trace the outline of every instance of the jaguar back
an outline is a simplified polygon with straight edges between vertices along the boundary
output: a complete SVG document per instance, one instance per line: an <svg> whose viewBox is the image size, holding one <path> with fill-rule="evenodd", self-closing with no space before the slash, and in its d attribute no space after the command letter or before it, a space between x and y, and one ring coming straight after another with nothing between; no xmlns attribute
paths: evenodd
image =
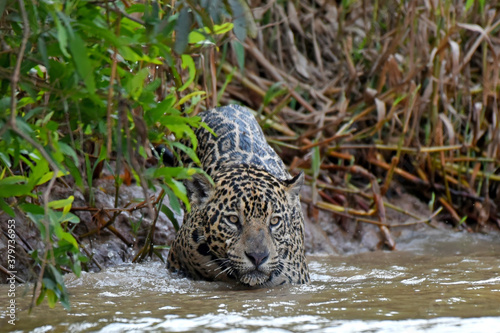
<svg viewBox="0 0 500 333"><path fill-rule="evenodd" d="M246 164L264 169L278 178L283 180L291 178L286 169L284 164L281 159L269 145L266 140L262 130L255 118L248 109L237 105L231 105L205 111L199 114L201 118L214 132L216 136L212 135L209 131L201 127L197 129L196 133L199 143L197 152L203 168L209 175L213 176L214 172L228 166L242 164Z"/></svg>

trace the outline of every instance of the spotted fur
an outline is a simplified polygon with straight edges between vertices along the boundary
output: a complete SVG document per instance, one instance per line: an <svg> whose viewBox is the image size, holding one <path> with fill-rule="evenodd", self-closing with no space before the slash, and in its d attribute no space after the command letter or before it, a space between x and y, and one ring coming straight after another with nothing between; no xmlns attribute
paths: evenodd
<svg viewBox="0 0 500 333"><path fill-rule="evenodd" d="M230 105L201 113L202 120L215 132L216 137L203 128L197 129L196 134L199 142L198 153L203 169L213 178L213 185L204 177L196 175L186 184L191 204L191 211L185 214L184 221L170 249L167 266L172 271L178 272L195 279L235 281L247 286L256 287L272 286L290 283L308 283L309 275L304 250L304 222L299 199L299 192L303 182L303 173L292 178L287 172L281 159L267 143L260 127L248 109L235 105Z"/></svg>

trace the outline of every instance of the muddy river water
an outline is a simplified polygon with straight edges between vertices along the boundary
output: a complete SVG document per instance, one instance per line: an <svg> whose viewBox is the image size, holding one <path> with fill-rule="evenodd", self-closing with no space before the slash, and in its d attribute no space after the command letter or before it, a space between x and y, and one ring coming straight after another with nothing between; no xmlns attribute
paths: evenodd
<svg viewBox="0 0 500 333"><path fill-rule="evenodd" d="M59 304L52 310L45 304L36 308L28 315L29 297L17 297L16 326L8 324L6 315L7 289L5 285L0 286L0 331L37 332L220 332L446 332L500 332L500 239L489 236L458 234L440 234L434 237L413 241L399 251L366 253L344 256L309 256L312 283L307 285L255 290L247 290L221 283L193 281L172 277L159 262L123 265L97 273L83 273L79 279L72 276L65 277L71 296L71 309L68 313ZM23 287L18 285L17 294L21 296Z"/></svg>

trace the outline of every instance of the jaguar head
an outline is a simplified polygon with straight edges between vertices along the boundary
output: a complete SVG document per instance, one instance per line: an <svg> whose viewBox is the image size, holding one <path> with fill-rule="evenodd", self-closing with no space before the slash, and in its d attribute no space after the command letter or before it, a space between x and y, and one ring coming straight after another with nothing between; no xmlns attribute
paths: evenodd
<svg viewBox="0 0 500 333"><path fill-rule="evenodd" d="M249 166L243 165L222 170L213 177L214 183L210 183L203 175L195 176L187 185L191 206L190 219L196 219L197 227L195 235L201 254L212 258L209 262L211 278L217 280L234 279L249 287L273 285L273 281L286 273L285 268L293 253L292 244L297 244L291 229L296 227L296 202L304 178L302 173L289 180L281 180L264 170Z"/></svg>

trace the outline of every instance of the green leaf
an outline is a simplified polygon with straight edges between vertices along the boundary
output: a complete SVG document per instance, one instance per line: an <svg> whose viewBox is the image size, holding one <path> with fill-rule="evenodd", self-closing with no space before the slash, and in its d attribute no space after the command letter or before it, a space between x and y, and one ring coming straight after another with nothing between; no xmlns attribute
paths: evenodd
<svg viewBox="0 0 500 333"><path fill-rule="evenodd" d="M191 13L190 15L188 7L184 7L181 11L178 18L175 28L176 35L174 46L174 51L179 55L183 53L186 49L188 45L188 38L192 22Z"/></svg>
<svg viewBox="0 0 500 333"><path fill-rule="evenodd" d="M127 9L126 7L126 11L128 14L137 13L141 13L145 11L145 5L141 3L133 3L135 4L131 4Z"/></svg>
<svg viewBox="0 0 500 333"><path fill-rule="evenodd" d="M37 186L45 183L52 179L54 172L49 172L42 176L42 177L36 184ZM68 174L68 172L58 171L57 176L57 178L64 176Z"/></svg>
<svg viewBox="0 0 500 333"><path fill-rule="evenodd" d="M24 203L19 205L19 208L25 212L26 213L31 213L31 214L43 216L44 214L44 208L38 205L33 204L29 203Z"/></svg>
<svg viewBox="0 0 500 333"><path fill-rule="evenodd" d="M179 225L172 210L167 206L163 204L162 204L160 209L169 219L173 225L176 232L179 230ZM163 187L166 189L169 187L165 186ZM172 192L171 192L172 194L174 193ZM175 195L174 196L175 198Z"/></svg>
<svg viewBox="0 0 500 333"><path fill-rule="evenodd" d="M187 179L191 177L193 174L197 173L197 170L193 168L175 167L160 167L155 170L154 177L157 178L163 177L166 178Z"/></svg>
<svg viewBox="0 0 500 333"><path fill-rule="evenodd" d="M61 273L56 267L52 265L48 265L48 267L54 278L57 284L63 288L65 290L64 279Z"/></svg>
<svg viewBox="0 0 500 333"><path fill-rule="evenodd" d="M48 264L50 265L47 265L53 278L57 284L56 286L53 290L55 293L59 298L59 300L63 306L68 311L70 307L69 302L69 297L67 289L66 289L62 275L57 268L52 265Z"/></svg>
<svg viewBox="0 0 500 333"><path fill-rule="evenodd" d="M61 223L66 222L75 223L79 223L80 221L79 217L71 213L67 212L67 213L50 209L49 211L49 215L53 223Z"/></svg>
<svg viewBox="0 0 500 333"><path fill-rule="evenodd" d="M21 156L21 159L31 167L29 168L33 171L29 174L29 182L33 187L37 185L38 185L39 182L41 178L49 172L49 168L47 160L43 159L40 159L36 154L33 158L36 162L36 164L30 163L32 162L28 160Z"/></svg>
<svg viewBox="0 0 500 333"><path fill-rule="evenodd" d="M47 50L44 37L43 38L43 34L38 37L37 44L44 66L48 69L49 69L49 60L47 52Z"/></svg>
<svg viewBox="0 0 500 333"><path fill-rule="evenodd" d="M51 289L47 289L46 291L47 301L50 308L54 308L56 303L57 303L58 298L54 291Z"/></svg>
<svg viewBox="0 0 500 333"><path fill-rule="evenodd" d="M162 83L160 79L156 79L151 82L143 89L145 93L146 92L150 92L154 93L158 88L160 88Z"/></svg>
<svg viewBox="0 0 500 333"><path fill-rule="evenodd" d="M75 238L68 232L62 231L62 227L61 229L59 224L59 228L55 228L61 232L57 231L55 233L57 237L58 237L61 242L64 241L68 243L72 246L73 250L74 251L78 251L78 244Z"/></svg>
<svg viewBox="0 0 500 333"><path fill-rule="evenodd" d="M429 209L432 213L434 210L435 202L436 197L434 192L432 192L431 195L431 199L428 204Z"/></svg>
<svg viewBox="0 0 500 333"><path fill-rule="evenodd" d="M0 159L4 164L6 166L10 168L11 166L12 168L12 164L9 157L5 154L1 152L0 153Z"/></svg>
<svg viewBox="0 0 500 333"><path fill-rule="evenodd" d="M130 79L128 80L126 85L125 87L127 91L132 99L137 100L138 98L141 94L144 86L144 82L148 75L149 75L149 71L148 68L143 68Z"/></svg>
<svg viewBox="0 0 500 333"><path fill-rule="evenodd" d="M93 176L92 178L93 173L93 169L91 165L90 158L88 154L85 154L85 170L87 178L87 182L89 189L89 202L92 207L94 204L94 193L92 185L93 185Z"/></svg>
<svg viewBox="0 0 500 333"><path fill-rule="evenodd" d="M473 0L468 0L466 1L465 10L466 12L473 6L475 1Z"/></svg>
<svg viewBox="0 0 500 333"><path fill-rule="evenodd" d="M44 287L48 289L49 290L55 290L57 287L57 283L53 280L51 278L45 277L47 278L43 278L42 282L43 282Z"/></svg>
<svg viewBox="0 0 500 333"><path fill-rule="evenodd" d="M139 61L139 56L131 47L124 45L119 45L117 48L119 52L119 55L125 60L132 61L130 62L135 62Z"/></svg>
<svg viewBox="0 0 500 333"><path fill-rule="evenodd" d="M486 1L484 0L479 0L480 8L480 13L482 14L484 11L484 9Z"/></svg>
<svg viewBox="0 0 500 333"><path fill-rule="evenodd" d="M207 39L205 35L199 31L195 30L189 33L188 39L188 43L190 44L194 44L202 42L206 40Z"/></svg>
<svg viewBox="0 0 500 333"><path fill-rule="evenodd" d="M16 123L19 129L20 130L27 134L30 134L30 136L33 132L33 130L30 125L25 122L23 118L18 117L16 121Z"/></svg>
<svg viewBox="0 0 500 333"><path fill-rule="evenodd" d="M40 293L40 294L37 299L36 301L36 305L40 305L43 301L46 295L47 289L44 287L42 287Z"/></svg>
<svg viewBox="0 0 500 333"><path fill-rule="evenodd" d="M83 181L81 172L78 168L74 163L74 162L69 156L65 156L65 164L70 174L74 179L77 186L81 188L83 187Z"/></svg>
<svg viewBox="0 0 500 333"><path fill-rule="evenodd" d="M196 75L196 69L195 64L192 57L189 55L184 55L184 53L181 57L182 63L181 65L183 69L189 68L188 69L189 76L186 82L177 90L181 91L185 90L194 80Z"/></svg>
<svg viewBox="0 0 500 333"><path fill-rule="evenodd" d="M170 144L174 147L175 147L186 154L192 161L198 165L200 165L200 162L198 157L194 149L183 144L179 142L173 142ZM197 139L196 142L192 142L194 147L197 142Z"/></svg>
<svg viewBox="0 0 500 333"><path fill-rule="evenodd" d="M0 18L2 17L4 12L7 1L0 1Z"/></svg>
<svg viewBox="0 0 500 333"><path fill-rule="evenodd" d="M207 32L212 33L218 35L224 34L232 30L235 24L228 22L222 24L213 26L213 30L210 30L209 27L204 27L204 30Z"/></svg>
<svg viewBox="0 0 500 333"><path fill-rule="evenodd" d="M69 196L68 198L59 200L52 201L48 203L48 207L51 208L56 209L63 208L63 212L66 213L71 209L72 204L74 200L74 196Z"/></svg>
<svg viewBox="0 0 500 333"><path fill-rule="evenodd" d="M206 95L206 91L195 91L181 98L179 102L176 104L181 105L182 105L188 101L192 99L196 96L202 96Z"/></svg>
<svg viewBox="0 0 500 333"><path fill-rule="evenodd" d="M241 42L237 40L233 40L232 42L231 40L231 45L236 55L236 58L240 71L243 72L245 68L245 52L244 47Z"/></svg>
<svg viewBox="0 0 500 333"><path fill-rule="evenodd" d="M177 197L183 201L185 205L187 210L189 211L191 207L187 196L187 192L185 187L183 183L174 179L165 179L165 183L171 188L175 195Z"/></svg>
<svg viewBox="0 0 500 333"><path fill-rule="evenodd" d="M162 117L167 114L179 114L181 113L177 110L172 108L176 102L176 98L174 94L167 96L164 100L156 104L156 107L153 108L147 111L146 115L147 114L153 122L153 124L157 122L156 121Z"/></svg>
<svg viewBox="0 0 500 333"><path fill-rule="evenodd" d="M9 185L13 184L24 183L28 181L28 178L24 176L12 176L0 180L0 185Z"/></svg>
<svg viewBox="0 0 500 333"><path fill-rule="evenodd" d="M216 24L220 23L220 20L221 14L226 12L226 9L224 3L222 3L222 0L211 0L209 1L205 1L205 3L204 7L207 11L209 16Z"/></svg>
<svg viewBox="0 0 500 333"><path fill-rule="evenodd" d="M89 59L85 43L78 33L74 33L72 37L69 42L69 48L76 68L79 75L83 80L90 94L95 94L96 87L95 86L94 75L94 71L91 65L90 59Z"/></svg>
<svg viewBox="0 0 500 333"><path fill-rule="evenodd" d="M251 12L251 10L245 0L229 0L229 4L231 8L234 21L234 32L237 38L243 43L246 38L248 32L251 37L255 37L257 30L255 26Z"/></svg>
<svg viewBox="0 0 500 333"><path fill-rule="evenodd" d="M77 254L73 254L73 260L74 264L72 266L72 270L74 274L78 277L80 277L81 273L81 262Z"/></svg>
<svg viewBox="0 0 500 333"><path fill-rule="evenodd" d="M53 15L53 18L56 25L57 35L58 44L60 48L61 51L65 57L70 58L70 56L68 52L67 53L68 39L66 30L64 27L61 23L59 18L57 15Z"/></svg>
<svg viewBox="0 0 500 333"><path fill-rule="evenodd" d="M191 31L188 36L188 44L209 44L213 45L216 44L212 42L209 37L211 34L220 35L224 34L232 30L234 26L233 23L228 22L218 25L213 25L212 28L208 26L203 27L202 29L196 30Z"/></svg>
<svg viewBox="0 0 500 333"><path fill-rule="evenodd" d="M15 213L11 206L5 202L1 197L0 199L0 209L12 217L15 217Z"/></svg>
<svg viewBox="0 0 500 333"><path fill-rule="evenodd" d="M58 144L59 148L63 154L71 157L76 165L79 163L78 158L76 153L71 146L70 146L63 142L59 141Z"/></svg>
<svg viewBox="0 0 500 333"><path fill-rule="evenodd" d="M32 187L28 184L13 184L7 185L3 184L2 186L0 183L0 198L4 198L8 197L19 196L27 195L31 194Z"/></svg>
<svg viewBox="0 0 500 333"><path fill-rule="evenodd" d="M174 212L178 215L180 215L182 211L182 209L178 199L173 192L169 187L162 184L161 183L162 190L163 188L166 193L169 201L170 206Z"/></svg>
<svg viewBox="0 0 500 333"><path fill-rule="evenodd" d="M12 176L0 180L0 198L5 197L17 196L30 195L33 188L33 186L28 182L28 178L21 176Z"/></svg>

